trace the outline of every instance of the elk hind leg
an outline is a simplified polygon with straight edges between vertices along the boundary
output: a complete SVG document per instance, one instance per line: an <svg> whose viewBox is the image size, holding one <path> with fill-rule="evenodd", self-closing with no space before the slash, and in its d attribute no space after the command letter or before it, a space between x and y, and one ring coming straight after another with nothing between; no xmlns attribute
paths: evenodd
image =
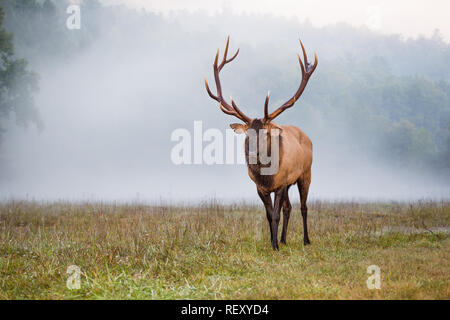
<svg viewBox="0 0 450 320"><path fill-rule="evenodd" d="M303 222L304 240L304 245L310 244L309 235L308 237L307 218L308 209L307 206L307 200L311 178L310 173L298 180L297 185L299 190L300 196L301 206L301 210Z"/></svg>
<svg viewBox="0 0 450 320"><path fill-rule="evenodd" d="M281 238L280 242L284 244L286 244L286 240L288 224L292 207L290 202L289 197L288 191L289 187L286 187L283 197L282 203L283 213L283 226Z"/></svg>

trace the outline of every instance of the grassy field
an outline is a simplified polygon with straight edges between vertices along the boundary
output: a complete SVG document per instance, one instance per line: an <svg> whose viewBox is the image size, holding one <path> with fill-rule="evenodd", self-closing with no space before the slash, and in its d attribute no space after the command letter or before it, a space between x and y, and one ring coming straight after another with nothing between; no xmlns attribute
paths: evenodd
<svg viewBox="0 0 450 320"><path fill-rule="evenodd" d="M303 247L301 221L298 205L294 205L288 230L287 245L280 245L280 252L274 252L270 246L268 225L261 206L205 204L194 207L168 206L150 206L134 204L8 202L0 204L0 299L288 299L450 299L450 202L378 203L327 202L315 201L309 203L310 246ZM381 270L381 290L369 290L366 285L368 265L378 265ZM77 265L81 270L81 289L69 290L65 284L69 276L66 272L69 265Z"/></svg>

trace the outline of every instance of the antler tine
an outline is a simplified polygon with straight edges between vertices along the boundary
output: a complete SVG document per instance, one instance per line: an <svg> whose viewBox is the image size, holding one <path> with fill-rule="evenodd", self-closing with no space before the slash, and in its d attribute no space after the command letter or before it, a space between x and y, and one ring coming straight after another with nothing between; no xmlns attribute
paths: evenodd
<svg viewBox="0 0 450 320"><path fill-rule="evenodd" d="M302 74L302 79L305 75L306 71L305 72L305 67L301 59L300 54L296 54L298 55L299 63L301 68Z"/></svg>
<svg viewBox="0 0 450 320"><path fill-rule="evenodd" d="M269 99L270 95L270 91L268 91L265 101L264 110L264 119L265 121L269 120L268 107Z"/></svg>
<svg viewBox="0 0 450 320"><path fill-rule="evenodd" d="M240 118L245 120L245 122L250 122L250 118L247 117L237 106L231 96L230 95L230 100L233 108L240 116Z"/></svg>
<svg viewBox="0 0 450 320"><path fill-rule="evenodd" d="M219 52L219 48L217 51L214 62L213 66L214 74L214 78L216 83L217 95L213 94L210 89L207 82L206 77L205 78L205 85L208 95L215 100L219 102L219 106L222 111L227 114L235 116L241 120L247 123L251 121L237 106L231 98L231 106L226 102L222 95L222 91L219 74L224 65L234 60L239 52L239 48L236 52L231 58L227 60L227 56L229 47L229 37L228 35L222 62L218 66Z"/></svg>
<svg viewBox="0 0 450 320"><path fill-rule="evenodd" d="M220 84L219 72L217 64L219 55L219 50L221 49L217 49L217 51L214 62L213 66L214 72L214 76L216 84L217 96L221 101L217 100L221 103L228 109L231 109L231 107L223 100L222 95L221 82Z"/></svg>
<svg viewBox="0 0 450 320"><path fill-rule="evenodd" d="M288 108L292 107L299 98L303 92L311 76L315 70L317 66L318 62L317 54L314 53L315 60L313 65L311 66L308 61L306 51L301 40L299 40L302 50L304 60L304 64L299 54L298 55L299 62L302 73L302 80L299 87L294 96L284 103L284 104L269 115L267 117L268 120L272 120ZM266 111L267 107L265 105L265 119L266 117Z"/></svg>
<svg viewBox="0 0 450 320"><path fill-rule="evenodd" d="M205 85L208 95L215 100L218 100L218 97L214 95L211 91L207 82L206 76L204 79L205 83Z"/></svg>
<svg viewBox="0 0 450 320"><path fill-rule="evenodd" d="M219 67L219 71L221 70L226 63L226 61L229 45L229 37L230 39L229 35L227 38L226 47L224 53L223 59Z"/></svg>
<svg viewBox="0 0 450 320"><path fill-rule="evenodd" d="M236 53L229 59L224 62L227 63L228 63L234 60L238 54L240 49L237 49Z"/></svg>
<svg viewBox="0 0 450 320"><path fill-rule="evenodd" d="M301 40L299 39L300 44L302 49L304 60L306 65L308 65L308 61L306 51Z"/></svg>
<svg viewBox="0 0 450 320"><path fill-rule="evenodd" d="M229 46L229 39L230 37L228 36L225 50L222 62L221 63L218 68L219 72L220 72L224 65L234 60L238 54L239 53L239 49L238 48L236 52L230 59L226 60Z"/></svg>
<svg viewBox="0 0 450 320"><path fill-rule="evenodd" d="M313 68L311 72L311 75L312 73L315 69L317 66L318 62L318 58L316 52L314 52L314 57L315 59L314 64L312 68Z"/></svg>
<svg viewBox="0 0 450 320"><path fill-rule="evenodd" d="M226 109L220 102L219 104L219 108L225 113L229 115L231 115L238 116L235 114L237 113L231 110Z"/></svg>
<svg viewBox="0 0 450 320"><path fill-rule="evenodd" d="M229 45L229 41L230 37L228 35L227 38L226 47L224 53L223 62L227 60L226 59L228 51Z"/></svg>
<svg viewBox="0 0 450 320"><path fill-rule="evenodd" d="M226 109L220 102L219 105L220 109L225 113L229 115L232 115L237 117L245 122L245 120L243 119L249 120L237 107L234 103L234 102L231 98L231 102L234 107L234 109L230 110Z"/></svg>

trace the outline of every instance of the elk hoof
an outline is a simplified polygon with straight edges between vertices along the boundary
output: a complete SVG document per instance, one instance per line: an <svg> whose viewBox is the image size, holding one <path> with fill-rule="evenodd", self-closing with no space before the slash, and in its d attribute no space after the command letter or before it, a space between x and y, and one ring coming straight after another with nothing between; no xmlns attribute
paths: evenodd
<svg viewBox="0 0 450 320"><path fill-rule="evenodd" d="M309 239L305 239L304 241L304 245L309 245L310 244L310 240Z"/></svg>
<svg viewBox="0 0 450 320"><path fill-rule="evenodd" d="M286 243L286 239L281 239L280 242L281 243L285 245Z"/></svg>
<svg viewBox="0 0 450 320"><path fill-rule="evenodd" d="M273 244L275 243L272 243L273 250L278 251L279 249L278 244L277 243Z"/></svg>

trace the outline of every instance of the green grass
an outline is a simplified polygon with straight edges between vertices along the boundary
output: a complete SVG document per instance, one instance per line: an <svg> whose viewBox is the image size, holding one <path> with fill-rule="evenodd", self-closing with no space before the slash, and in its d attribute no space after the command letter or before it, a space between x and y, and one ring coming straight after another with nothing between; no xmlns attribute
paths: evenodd
<svg viewBox="0 0 450 320"><path fill-rule="evenodd" d="M450 202L378 203L325 202L310 202L309 222L311 246L303 246L301 218L298 205L294 206L288 230L287 245L280 245L280 251L274 252L270 245L268 224L261 206L205 204L196 207L166 206L149 206L133 204L8 202L0 205L0 299L449 299L450 259ZM81 268L81 289L71 291L66 287L67 267L74 264ZM381 268L381 290L369 290L366 285L368 266L374 264Z"/></svg>

